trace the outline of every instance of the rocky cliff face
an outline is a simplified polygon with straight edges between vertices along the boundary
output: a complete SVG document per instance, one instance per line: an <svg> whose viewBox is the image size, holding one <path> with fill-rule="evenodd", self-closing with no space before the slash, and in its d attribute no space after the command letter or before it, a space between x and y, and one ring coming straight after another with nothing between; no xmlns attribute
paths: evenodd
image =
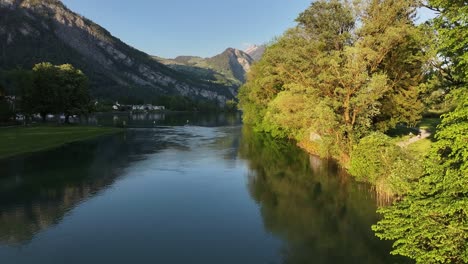
<svg viewBox="0 0 468 264"><path fill-rule="evenodd" d="M211 58L207 59L208 63L212 65L221 72L225 74L230 75L241 82L245 82L245 74L249 71L250 67L253 62L253 60L249 55L244 52L237 49L229 48L222 53Z"/></svg>
<svg viewBox="0 0 468 264"><path fill-rule="evenodd" d="M6 70L19 66L29 68L36 63L46 61L58 64L65 63L70 63L82 69L90 78L94 94L99 97L108 97L113 98L123 95L130 95L136 97L143 97L172 94L204 99L215 100L221 103L235 96L236 91L227 87L203 81L173 70L154 60L148 55L129 46L113 36L105 29L68 9L59 0L0 0L0 46L1 50L0 69Z"/></svg>

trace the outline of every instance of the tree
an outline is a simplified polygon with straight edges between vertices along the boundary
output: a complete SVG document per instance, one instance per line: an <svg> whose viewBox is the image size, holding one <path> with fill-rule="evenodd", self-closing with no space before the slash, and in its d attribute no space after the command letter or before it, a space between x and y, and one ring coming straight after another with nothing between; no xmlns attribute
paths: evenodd
<svg viewBox="0 0 468 264"><path fill-rule="evenodd" d="M314 151L325 156L332 156L347 163L354 144L374 130L385 131L400 122L413 124L421 117L422 105L419 101L419 86L422 80L425 58L420 40L422 33L414 24L413 20L416 1L390 0L381 1L369 0L361 9L355 10L345 1L327 0L313 2L310 7L298 17L298 27L289 30L268 48L262 60L253 66L247 82L240 90L240 105L244 112L244 121L254 125L256 129L269 132L278 137L289 137L301 141L308 141L310 134L317 138Z"/></svg>
<svg viewBox="0 0 468 264"><path fill-rule="evenodd" d="M380 210L384 218L372 228L381 239L395 240L393 253L413 258L419 263L468 263L468 189L466 185L468 181L468 118L467 61L468 33L466 29L467 23L468 5L467 1L451 0L429 0L428 7L438 12L439 16L432 21L432 26L436 33L438 58L435 62L436 76L441 78L430 81L443 88L442 95L447 94L456 106L455 110L445 115L436 135L437 142L433 144L429 157L426 162L423 175L403 199L390 206Z"/></svg>
<svg viewBox="0 0 468 264"><path fill-rule="evenodd" d="M9 120L13 115L14 114L11 108L11 106L6 97L5 90L1 84L0 85L0 122L4 122Z"/></svg>
<svg viewBox="0 0 468 264"><path fill-rule="evenodd" d="M26 101L32 104L33 110L35 113L39 113L41 115L43 122L45 122L47 115L53 113L58 113L59 108L58 104L60 101L59 95L60 85L59 73L58 68L50 63L39 63L34 66L32 70L33 78L33 83L32 90L27 93L23 95L25 97Z"/></svg>
<svg viewBox="0 0 468 264"><path fill-rule="evenodd" d="M453 86L466 86L468 78L468 30L465 29L468 27L468 3L464 0L429 0L426 6L440 14L433 20L432 24L437 33L438 52L442 59L442 63L438 68L446 79L451 81Z"/></svg>
<svg viewBox="0 0 468 264"><path fill-rule="evenodd" d="M468 181L468 123L468 95L465 91L462 104L454 111L444 116L436 137L438 141L432 147L430 156L425 167L425 175L417 182L416 186L405 198L391 206L379 210L383 215L383 220L373 227L379 237L384 239L395 240L393 253L413 258L419 263L429 264L434 263L468 263L468 189L466 185Z"/></svg>
<svg viewBox="0 0 468 264"><path fill-rule="evenodd" d="M75 68L69 64L58 66L60 83L61 87L58 94L59 96L59 100L57 103L59 113L63 113L65 116L65 122L69 124L69 117L72 115L79 115L88 114L91 108L91 99L89 94L88 85L88 80L86 76L79 70Z"/></svg>
<svg viewBox="0 0 468 264"><path fill-rule="evenodd" d="M69 123L69 116L74 115L87 114L90 110L90 103L91 99L88 88L88 81L85 75L79 70L68 64L57 66L47 63L39 63L34 66L32 72L32 86L28 89L23 90L23 100L25 105L30 108L33 113L40 113L44 122L47 115L51 113L63 113L65 116L65 122Z"/></svg>

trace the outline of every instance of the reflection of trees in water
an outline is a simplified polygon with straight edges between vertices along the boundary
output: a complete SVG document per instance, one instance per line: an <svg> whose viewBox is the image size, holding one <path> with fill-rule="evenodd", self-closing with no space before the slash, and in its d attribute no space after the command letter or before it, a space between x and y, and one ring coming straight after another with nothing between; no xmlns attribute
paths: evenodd
<svg viewBox="0 0 468 264"><path fill-rule="evenodd" d="M64 215L80 202L94 195L113 183L120 174L119 169L124 167L131 161L132 153L141 153L141 149L148 146L142 144L128 144L125 139L129 135L118 135L93 141L75 144L59 149L10 160L2 161L0 165L0 212L0 243L7 244L20 244L31 240L35 234L60 222Z"/></svg>
<svg viewBox="0 0 468 264"><path fill-rule="evenodd" d="M208 127L241 125L241 114L237 112L235 113L210 113L188 112L174 112L152 113L139 113L121 112L119 113L99 113L86 119L88 124L111 126L120 125L124 123L129 127L144 127L167 126L179 126L188 125Z"/></svg>
<svg viewBox="0 0 468 264"><path fill-rule="evenodd" d="M373 235L370 226L377 221L375 199L367 186L352 182L331 162L323 161L307 155L290 143L273 140L266 135L253 133L249 128L244 128L240 151L241 157L247 160L251 170L248 187L252 196L261 206L261 211L266 229L282 239L285 243L283 249L284 263L389 263L390 259L389 255L390 245L380 241Z"/></svg>
<svg viewBox="0 0 468 264"><path fill-rule="evenodd" d="M130 130L124 134L98 139L93 141L77 143L58 149L7 160L0 160L0 244L15 245L29 242L39 232L59 223L68 212L81 202L93 196L114 183L121 174L120 170L127 167L130 162L145 158L146 155L150 155L168 148L179 149L183 147L188 148L186 140L192 140L189 128L172 129L168 128L154 129ZM240 131L236 128L219 128L220 132L215 134L219 136L211 140L209 145L203 145L215 151L222 151L226 162L232 162L236 158L233 154L237 148ZM230 122L238 119L233 118Z"/></svg>

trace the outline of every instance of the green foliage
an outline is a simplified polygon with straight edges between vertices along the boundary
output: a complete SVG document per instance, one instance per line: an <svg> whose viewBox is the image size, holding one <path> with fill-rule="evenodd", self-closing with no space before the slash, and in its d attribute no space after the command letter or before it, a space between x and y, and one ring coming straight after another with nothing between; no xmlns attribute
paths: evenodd
<svg viewBox="0 0 468 264"><path fill-rule="evenodd" d="M226 100L225 110L229 112L234 112L238 110L237 107L237 102L233 100L228 100L227 102Z"/></svg>
<svg viewBox="0 0 468 264"><path fill-rule="evenodd" d="M355 19L350 8L338 0L332 0L330 1L318 1L312 5L302 13L298 17L295 21L299 23L299 27L304 28L309 35L321 42L326 50L340 50L350 39L350 32L355 26Z"/></svg>
<svg viewBox="0 0 468 264"><path fill-rule="evenodd" d="M7 101L7 99L5 95L5 90L1 84L0 85L0 122L6 122L10 120L14 115L11 104Z"/></svg>
<svg viewBox="0 0 468 264"><path fill-rule="evenodd" d="M369 182L376 185L378 191L388 195L399 195L407 193L410 189L413 181L421 177L422 173L422 166L421 162L415 159L403 149L395 144L391 138L381 133L374 133L360 140L359 144L354 148L352 153L349 172L359 180Z"/></svg>
<svg viewBox="0 0 468 264"><path fill-rule="evenodd" d="M423 42L424 32L416 27L412 21L414 13L416 1L371 1L356 10L345 1L314 1L309 8L298 17L298 26L290 30L268 47L261 61L252 67L247 83L241 89L239 95L240 105L244 113L244 121L252 125L258 130L269 132L276 136L293 138L297 140L307 140L310 134L319 135L322 140L318 143L321 154L325 153L346 162L353 145L374 130L385 131L399 123L415 124L420 117L423 108L419 98L420 86L423 74L423 68L426 58Z"/></svg>
<svg viewBox="0 0 468 264"><path fill-rule="evenodd" d="M434 143L428 160L425 166L425 174L417 183L407 196L393 205L379 210L383 215L383 220L373 227L379 237L384 239L395 240L393 254L397 254L410 257L422 264L441 263L453 263L457 264L468 263L468 189L466 185L468 181L468 95L465 90L462 104L454 111L444 116L436 137L438 141Z"/></svg>
<svg viewBox="0 0 468 264"><path fill-rule="evenodd" d="M466 1L462 0L429 0L428 3L429 7L437 11L440 14L433 20L434 27L437 31L438 50L444 59L443 64L440 68L445 78L451 80L454 85L466 85L468 78L468 55L467 51L468 43L468 30L465 29L468 25L468 5Z"/></svg>
<svg viewBox="0 0 468 264"><path fill-rule="evenodd" d="M431 70L431 74L426 86L426 100L430 111L438 113L445 113L454 109L460 103L458 95L453 92L455 89L468 89L468 54L467 50L468 44L468 30L466 30L468 23L468 5L466 1L460 0L428 0L427 7L437 12L438 16L430 22L430 27L436 32L433 38L433 49L437 56L433 61L434 66Z"/></svg>
<svg viewBox="0 0 468 264"><path fill-rule="evenodd" d="M379 178L384 177L388 175L389 169L401 153L400 148L386 135L379 133L374 133L360 140L359 144L353 149L350 171L352 175L356 177L359 180L365 180L375 184Z"/></svg>
<svg viewBox="0 0 468 264"><path fill-rule="evenodd" d="M64 113L67 122L70 115L81 115L89 113L91 109L91 99L89 94L87 77L79 70L68 64L55 66L50 63L41 63L34 66L32 72L33 78L31 89L22 95L23 100L32 106L31 113L39 113L44 117L50 113Z"/></svg>

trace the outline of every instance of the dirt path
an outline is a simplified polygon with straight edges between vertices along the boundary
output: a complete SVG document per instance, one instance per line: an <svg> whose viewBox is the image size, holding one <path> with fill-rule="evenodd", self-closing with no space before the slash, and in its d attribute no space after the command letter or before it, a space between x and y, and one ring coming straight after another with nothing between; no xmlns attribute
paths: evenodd
<svg viewBox="0 0 468 264"><path fill-rule="evenodd" d="M397 145L404 148L411 144L412 144L420 140L427 138L431 136L431 133L428 131L424 129L420 129L420 135L413 136L413 137L405 141L399 142Z"/></svg>

